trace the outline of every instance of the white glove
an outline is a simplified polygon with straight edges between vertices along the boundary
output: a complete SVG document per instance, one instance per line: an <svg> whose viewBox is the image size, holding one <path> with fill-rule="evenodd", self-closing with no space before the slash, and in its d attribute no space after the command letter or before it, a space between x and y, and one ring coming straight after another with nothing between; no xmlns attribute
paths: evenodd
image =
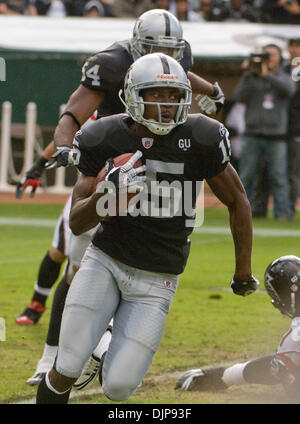
<svg viewBox="0 0 300 424"><path fill-rule="evenodd" d="M134 165L142 156L142 152L138 150L123 166L119 167L115 167L114 163L112 158L108 159L106 163L106 174L105 181L109 181L115 184L116 192L126 191L128 187L140 187L140 184L146 180L146 176L141 176L137 174L145 172L147 166L143 165L134 169Z"/></svg>
<svg viewBox="0 0 300 424"><path fill-rule="evenodd" d="M198 94L195 98L199 107L203 110L202 111L209 115L213 114L211 113L217 114L222 108L224 104L225 98L224 94L222 90L217 82L213 83L214 89L214 95L212 96Z"/></svg>

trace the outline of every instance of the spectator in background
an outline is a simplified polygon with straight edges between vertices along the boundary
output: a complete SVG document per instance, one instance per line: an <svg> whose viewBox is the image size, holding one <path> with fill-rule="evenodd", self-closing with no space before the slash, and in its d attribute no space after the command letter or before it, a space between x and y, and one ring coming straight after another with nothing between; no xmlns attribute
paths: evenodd
<svg viewBox="0 0 300 424"><path fill-rule="evenodd" d="M208 21L223 21L227 18L228 14L227 1L225 0L200 0L200 8L199 13L203 20Z"/></svg>
<svg viewBox="0 0 300 424"><path fill-rule="evenodd" d="M38 14L37 10L34 4L29 0L0 0L0 14L9 15L30 15L34 16Z"/></svg>
<svg viewBox="0 0 300 424"><path fill-rule="evenodd" d="M104 9L105 13L105 16L108 17L113 17L113 15L111 11L111 5L113 4L114 0L98 0L102 5Z"/></svg>
<svg viewBox="0 0 300 424"><path fill-rule="evenodd" d="M203 17L192 9L192 4L190 0L172 0L170 4L169 11L174 14L177 18L178 20L183 21L204 21Z"/></svg>
<svg viewBox="0 0 300 424"><path fill-rule="evenodd" d="M297 90L290 102L289 113L288 142L288 176L290 187L290 195L292 214L295 215L297 201L300 194L300 125L299 121L300 111L300 84L298 80L297 85ZM267 216L268 202L270 194L270 187L266 180L266 170L263 162L262 164L259 179L253 198L253 217L265 218ZM284 68L288 73L292 72L298 64L297 59L292 67L292 63L295 58L300 57L300 39L293 39L295 38L289 40L287 49L290 55L290 63Z"/></svg>
<svg viewBox="0 0 300 424"><path fill-rule="evenodd" d="M44 15L50 17L58 18L62 18L68 16L83 16L83 9L85 4L85 0L34 0L34 4L37 10L38 15Z"/></svg>
<svg viewBox="0 0 300 424"><path fill-rule="evenodd" d="M258 68L253 67L254 61L248 61L245 75L241 79L236 88L236 101L246 104L245 117L245 132L242 138L242 147L239 168L239 174L252 207L253 207L252 194L259 171L260 160L263 159L266 165L268 182L269 182L274 200L274 215L276 220L290 220L292 216L289 199L289 187L287 173L287 148L285 140L288 126L288 114L289 102L296 89L295 84L290 77L281 67L281 50L277 45L269 44L264 47L263 52L269 55L261 61Z"/></svg>
<svg viewBox="0 0 300 424"><path fill-rule="evenodd" d="M118 18L125 17L139 17L143 13L153 8L152 0L114 0L110 7L111 12L114 17L120 17Z"/></svg>
<svg viewBox="0 0 300 424"><path fill-rule="evenodd" d="M105 15L105 10L102 4L97 0L89 0L85 5L83 11L83 15L86 17L93 18L97 18L104 17Z"/></svg>
<svg viewBox="0 0 300 424"><path fill-rule="evenodd" d="M300 38L293 38L289 40L288 47L288 51L290 55L290 62L287 66L286 70L291 73L294 81L296 80L297 90L290 103L288 137L288 158L289 168L288 173L290 185L291 195L292 212L295 213L297 200L300 195L300 67Z"/></svg>
<svg viewBox="0 0 300 424"><path fill-rule="evenodd" d="M262 14L262 22L266 23L291 24L300 24L300 0L264 0L261 8Z"/></svg>
<svg viewBox="0 0 300 424"><path fill-rule="evenodd" d="M290 198L292 214L296 214L296 207L298 198L300 195L300 114L300 74L294 75L296 68L298 68L300 63L300 38L291 38L288 43L287 49L290 55L289 63L285 67L285 69L289 75L292 74L293 79L296 80L297 85L297 89L291 100L289 108L289 114L288 135L287 139L288 143L288 177L290 188ZM258 183L253 198L253 216L259 218L264 218L267 216L268 208L268 201L270 194L270 187L266 180L266 168L262 162Z"/></svg>
<svg viewBox="0 0 300 424"><path fill-rule="evenodd" d="M169 11L171 9L169 9L171 4L171 0L154 0L152 8L159 9L164 9Z"/></svg>
<svg viewBox="0 0 300 424"><path fill-rule="evenodd" d="M252 5L248 4L247 4L245 0L231 0L228 4L228 17L224 20L229 21L241 21L258 22L259 20L259 12Z"/></svg>

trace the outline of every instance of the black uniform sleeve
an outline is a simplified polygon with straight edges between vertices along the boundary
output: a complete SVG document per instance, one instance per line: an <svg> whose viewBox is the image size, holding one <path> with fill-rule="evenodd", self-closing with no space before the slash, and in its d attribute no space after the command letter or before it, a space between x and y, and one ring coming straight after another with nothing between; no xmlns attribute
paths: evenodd
<svg viewBox="0 0 300 424"><path fill-rule="evenodd" d="M182 66L186 73L192 68L193 64L193 58L190 44L186 41L185 40L186 45L184 50L182 59L180 61L181 66Z"/></svg>
<svg viewBox="0 0 300 424"><path fill-rule="evenodd" d="M227 166L230 161L231 153L229 135L228 131L223 124L215 122L217 124L213 126L207 135L208 138L210 138L210 143L208 146L208 153L206 157L205 169L205 173L204 178L208 179L213 177L217 175L223 171Z"/></svg>
<svg viewBox="0 0 300 424"><path fill-rule="evenodd" d="M98 90L105 91L109 90L110 86L110 80L112 72L108 64L107 57L108 55L104 53L100 53L96 55L88 58L84 64L82 68L82 77L80 83L86 87L93 90Z"/></svg>
<svg viewBox="0 0 300 424"><path fill-rule="evenodd" d="M94 148L91 142L90 134L84 130L79 130L75 135L73 142L73 148L77 150L77 159L75 164L79 171L85 175L85 176L96 177L104 165L104 162L100 163L99 159L99 155L96 150L96 146Z"/></svg>

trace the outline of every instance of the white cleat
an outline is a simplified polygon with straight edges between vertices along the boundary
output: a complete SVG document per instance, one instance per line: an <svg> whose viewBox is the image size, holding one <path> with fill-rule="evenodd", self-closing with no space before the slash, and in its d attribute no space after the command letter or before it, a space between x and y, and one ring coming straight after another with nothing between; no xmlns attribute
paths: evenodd
<svg viewBox="0 0 300 424"><path fill-rule="evenodd" d="M73 387L77 390L81 390L92 384L97 377L99 373L100 365L100 359L96 357L96 356L92 354L90 358L87 361L80 376L74 384Z"/></svg>
<svg viewBox="0 0 300 424"><path fill-rule="evenodd" d="M100 371L101 373L105 355L107 351L111 340L112 334L112 329L111 324L105 332L100 340L99 344L98 344L90 358L87 361L80 376L74 384L73 387L77 390L81 390L92 384L98 376Z"/></svg>

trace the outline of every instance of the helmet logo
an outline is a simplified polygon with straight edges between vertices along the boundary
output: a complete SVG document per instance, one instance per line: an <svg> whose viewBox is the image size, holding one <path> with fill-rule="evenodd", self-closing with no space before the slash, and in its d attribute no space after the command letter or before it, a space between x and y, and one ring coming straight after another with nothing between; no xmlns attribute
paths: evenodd
<svg viewBox="0 0 300 424"><path fill-rule="evenodd" d="M265 281L264 279L265 286L270 295L272 299L277 300L275 301L280 302L280 298L279 296L272 285L271 282L273 279L273 277L268 273L266 274L265 275Z"/></svg>

